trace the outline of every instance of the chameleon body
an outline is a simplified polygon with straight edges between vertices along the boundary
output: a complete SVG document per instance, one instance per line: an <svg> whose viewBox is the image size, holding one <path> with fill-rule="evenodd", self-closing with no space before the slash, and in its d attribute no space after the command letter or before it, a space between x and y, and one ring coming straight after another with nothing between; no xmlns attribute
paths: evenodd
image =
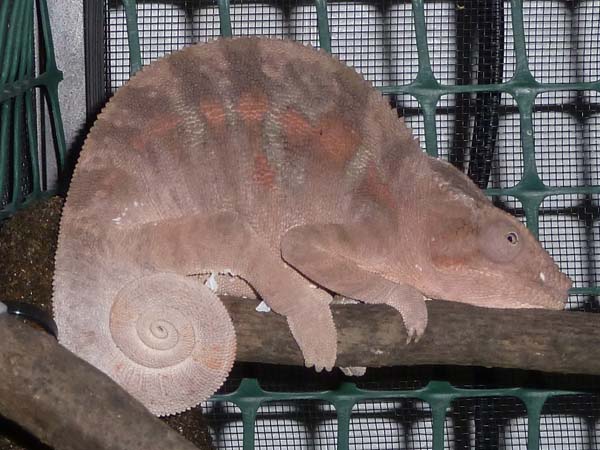
<svg viewBox="0 0 600 450"><path fill-rule="evenodd" d="M234 359L235 339L230 319L214 293L191 275L231 272L246 281L275 312L284 315L309 367L332 369L336 359L336 332L329 306L332 292L365 302L389 304L400 312L410 340L420 338L428 324L424 296L500 308L562 308L570 283L532 235L514 218L495 207L467 177L448 164L425 155L403 122L375 89L353 70L327 54L290 41L240 37L193 46L166 57L139 72L109 101L87 138L72 181L61 224L56 263L54 306L60 342L119 382L156 414L169 414L191 407L210 395L221 384Z"/></svg>

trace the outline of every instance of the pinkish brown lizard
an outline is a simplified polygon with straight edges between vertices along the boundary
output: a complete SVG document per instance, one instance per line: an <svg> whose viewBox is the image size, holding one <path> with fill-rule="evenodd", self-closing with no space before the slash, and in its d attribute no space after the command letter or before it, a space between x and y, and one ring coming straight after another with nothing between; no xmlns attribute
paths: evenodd
<svg viewBox="0 0 600 450"><path fill-rule="evenodd" d="M336 332L329 306L332 292L368 303L386 303L401 312L409 342L423 335L427 323L426 296L494 308L562 308L570 283L528 230L513 217L495 207L467 177L445 162L425 156L406 126L377 91L351 69L324 53L289 41L245 38L222 40L185 49L144 68L110 100L89 134L75 172L63 215L56 261L54 308L62 344L118 381L157 415L185 410L209 396L225 379L235 356L235 337L231 321L215 294L191 274L233 274L246 281L275 312L284 315L309 367L332 369L336 360ZM240 293L237 282L224 292Z"/></svg>

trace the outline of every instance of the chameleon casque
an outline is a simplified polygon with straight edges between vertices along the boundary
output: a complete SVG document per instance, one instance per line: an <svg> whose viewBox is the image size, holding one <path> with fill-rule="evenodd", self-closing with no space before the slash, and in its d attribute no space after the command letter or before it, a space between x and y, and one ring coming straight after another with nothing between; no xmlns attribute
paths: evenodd
<svg viewBox="0 0 600 450"><path fill-rule="evenodd" d="M424 155L410 131L378 91L353 70L327 54L291 41L257 38L233 38L188 47L146 67L117 92L99 116L86 141L75 171L63 213L57 253L53 306L62 344L112 377L158 416L185 410L210 396L222 384L235 358L235 334L231 320L215 293L194 274L222 274L219 280L235 275L245 281L275 312L284 315L309 367L332 369L336 360L336 332L329 305L333 292L363 302L388 304L400 312L410 341L423 335L428 320L424 296L496 308L562 308L571 283L524 225L492 204L464 174L445 162ZM241 281L220 285L223 293L240 294Z"/></svg>

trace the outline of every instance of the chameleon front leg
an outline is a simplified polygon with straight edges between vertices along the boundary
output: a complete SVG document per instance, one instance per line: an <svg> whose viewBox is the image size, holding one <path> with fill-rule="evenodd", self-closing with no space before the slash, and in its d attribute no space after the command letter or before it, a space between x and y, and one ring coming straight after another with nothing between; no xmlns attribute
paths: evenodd
<svg viewBox="0 0 600 450"><path fill-rule="evenodd" d="M210 216L196 215L150 223L131 231L138 238L133 240L135 247L126 251L142 264L150 264L158 269L186 274L209 272L232 272L248 282L273 311L286 316L289 327L304 356L306 367L313 367L318 371L324 369L331 370L335 363L337 348L337 336L329 304L332 296L315 286L284 263L279 254L268 247L252 229L234 213L220 213Z"/></svg>
<svg viewBox="0 0 600 450"><path fill-rule="evenodd" d="M417 342L423 334L427 325L427 311L423 294L409 284L396 283L385 278L369 266L369 251L377 246L365 242L372 240L373 233L366 224L341 225L337 224L315 224L295 227L287 232L282 240L282 255L283 259L308 278L325 287L346 297L372 304L388 304L401 313L407 332L407 344L413 340Z"/></svg>

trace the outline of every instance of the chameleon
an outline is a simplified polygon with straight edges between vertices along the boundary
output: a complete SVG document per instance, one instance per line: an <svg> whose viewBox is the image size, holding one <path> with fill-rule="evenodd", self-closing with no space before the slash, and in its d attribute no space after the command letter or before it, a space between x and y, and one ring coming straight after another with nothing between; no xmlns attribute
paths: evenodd
<svg viewBox="0 0 600 450"><path fill-rule="evenodd" d="M184 48L142 69L110 99L88 134L74 172L62 216L55 265L53 307L61 344L114 379L158 416L184 411L209 397L223 383L235 358L235 331L229 315L210 285L228 277L238 280L220 287L226 295L250 289L276 313L284 316L309 368L332 370L336 362L337 335L330 307L333 293L365 303L390 305L400 313L409 343L420 339L427 327L426 299L441 299L492 308L563 308L571 282L534 237L516 218L496 207L468 177L447 162L428 156L383 96L353 69L323 51L288 40L248 37L221 39Z"/></svg>

